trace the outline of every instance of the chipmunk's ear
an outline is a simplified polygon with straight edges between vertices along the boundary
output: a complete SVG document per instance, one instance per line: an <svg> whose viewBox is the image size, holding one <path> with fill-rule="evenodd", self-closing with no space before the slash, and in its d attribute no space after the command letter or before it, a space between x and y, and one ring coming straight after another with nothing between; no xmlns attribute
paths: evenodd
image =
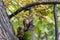
<svg viewBox="0 0 60 40"><path fill-rule="evenodd" d="M29 16L27 19L26 17L23 21L24 27L24 31L28 31L30 24L32 20Z"/></svg>

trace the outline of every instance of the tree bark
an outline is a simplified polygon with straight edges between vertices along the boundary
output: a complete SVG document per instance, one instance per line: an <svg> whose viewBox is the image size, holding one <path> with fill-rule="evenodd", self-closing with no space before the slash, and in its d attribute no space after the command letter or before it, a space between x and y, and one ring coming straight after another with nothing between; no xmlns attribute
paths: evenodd
<svg viewBox="0 0 60 40"><path fill-rule="evenodd" d="M4 7L3 2L4 1L0 0L0 40L18 40L18 39L14 34L13 29L9 21L9 19L6 12L6 8Z"/></svg>

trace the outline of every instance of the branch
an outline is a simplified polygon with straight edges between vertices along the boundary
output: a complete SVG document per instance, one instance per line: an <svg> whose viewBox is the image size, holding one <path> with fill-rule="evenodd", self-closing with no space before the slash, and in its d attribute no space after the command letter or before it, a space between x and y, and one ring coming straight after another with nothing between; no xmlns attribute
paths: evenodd
<svg viewBox="0 0 60 40"><path fill-rule="evenodd" d="M16 15L20 12L27 9L28 8L32 7L33 6L41 4L45 5L48 4L60 4L60 2L35 2L31 4L29 4L24 7L19 8L19 9L7 17L9 17L9 19Z"/></svg>

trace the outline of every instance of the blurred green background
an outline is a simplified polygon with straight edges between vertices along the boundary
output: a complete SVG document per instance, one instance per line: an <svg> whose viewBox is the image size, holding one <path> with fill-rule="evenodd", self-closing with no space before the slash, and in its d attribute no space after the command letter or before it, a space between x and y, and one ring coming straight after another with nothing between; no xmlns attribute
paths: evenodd
<svg viewBox="0 0 60 40"><path fill-rule="evenodd" d="M32 12L31 17L33 18L34 22L33 22L35 26L34 29L34 36L35 40L54 40L55 38L55 27L54 16L53 9L53 5L40 5L42 4L34 6L32 8ZM8 15L10 15L16 11L18 9L27 5L28 4L39 1L37 0L3 0L4 3L6 7L6 12L7 10ZM17 35L18 22L19 22L21 27L23 27L24 29L23 20L24 18L29 16L29 11L23 11L21 12L15 16L10 19L10 23L11 22L15 32L15 35ZM60 31L60 4L58 4L56 5L57 9L56 7L57 11L58 12L56 12L58 16L58 27L59 29L58 30ZM27 40L31 40L31 35L30 31L28 31L24 33L24 39ZM45 0L41 0L41 2L43 1L47 1ZM20 21L18 21L18 19L19 17L20 19Z"/></svg>

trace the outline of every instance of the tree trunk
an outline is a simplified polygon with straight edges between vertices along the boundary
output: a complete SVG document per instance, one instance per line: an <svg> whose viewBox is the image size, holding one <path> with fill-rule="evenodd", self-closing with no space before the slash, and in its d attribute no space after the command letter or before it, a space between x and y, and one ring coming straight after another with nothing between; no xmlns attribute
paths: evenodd
<svg viewBox="0 0 60 40"><path fill-rule="evenodd" d="M0 40L18 40L18 38L14 35L12 27L9 21L8 17L6 13L6 10L3 4L2 0L0 0Z"/></svg>

